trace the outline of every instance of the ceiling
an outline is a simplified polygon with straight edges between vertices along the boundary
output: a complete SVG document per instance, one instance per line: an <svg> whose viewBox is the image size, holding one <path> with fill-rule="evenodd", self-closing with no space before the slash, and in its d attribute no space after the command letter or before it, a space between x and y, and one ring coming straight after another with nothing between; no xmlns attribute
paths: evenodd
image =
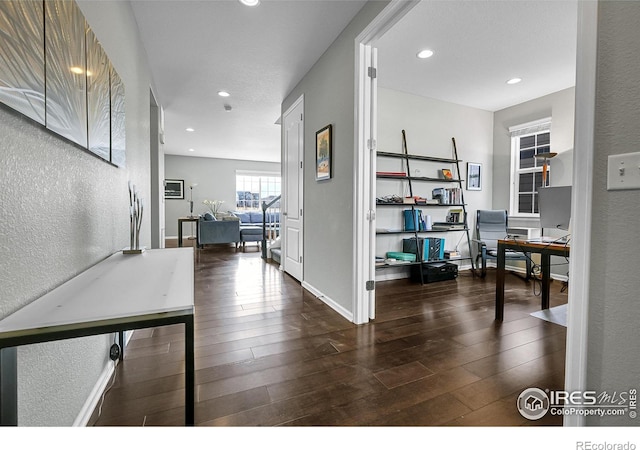
<svg viewBox="0 0 640 450"><path fill-rule="evenodd" d="M483 0L423 1L416 6L377 42L379 65L379 86L405 91L414 94L490 111L495 111L574 86L576 66L577 0L510 1L500 0L487 1ZM431 49L435 54L429 59L417 59L416 54L423 49ZM523 79L519 84L508 85L506 81L517 77Z"/></svg>
<svg viewBox="0 0 640 450"><path fill-rule="evenodd" d="M249 8L234 0L130 0L148 58L155 84L155 96L164 109L166 154L264 161L280 161L280 127L274 123L279 119L281 103L366 2L353 0L261 0L260 6ZM575 77L576 0L566 1L551 0L533 1L442 0L421 2L375 44L379 51L379 85L420 95L493 111L573 86ZM431 48L436 53L430 59L420 60L414 55L422 48ZM517 76L524 80L516 85L506 85L506 80ZM216 94L222 89L232 95L224 99ZM232 108L225 112L225 104Z"/></svg>
<svg viewBox="0 0 640 450"><path fill-rule="evenodd" d="M165 135L165 154L267 161L280 161L280 126L275 124L280 115L280 104L362 7L365 1L311 0L262 0L258 7L247 7L234 0L193 1L189 0L130 0L147 54L156 88L155 94L164 111ZM222 89L232 95L224 99L216 94ZM224 104L231 105L231 112L224 111ZM190 126L195 132L185 131Z"/></svg>

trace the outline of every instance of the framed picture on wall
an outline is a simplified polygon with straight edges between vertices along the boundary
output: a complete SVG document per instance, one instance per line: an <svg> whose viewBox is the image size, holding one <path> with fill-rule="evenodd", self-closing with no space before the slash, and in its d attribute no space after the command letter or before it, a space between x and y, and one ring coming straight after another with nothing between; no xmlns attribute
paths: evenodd
<svg viewBox="0 0 640 450"><path fill-rule="evenodd" d="M471 163L470 161L467 165L467 190L482 190L482 165L479 163Z"/></svg>
<svg viewBox="0 0 640 450"><path fill-rule="evenodd" d="M330 124L316 132L316 181L326 180L331 178L332 156L332 125Z"/></svg>
<svg viewBox="0 0 640 450"><path fill-rule="evenodd" d="M179 199L184 200L184 180L165 179L164 186L165 184L165 199Z"/></svg>

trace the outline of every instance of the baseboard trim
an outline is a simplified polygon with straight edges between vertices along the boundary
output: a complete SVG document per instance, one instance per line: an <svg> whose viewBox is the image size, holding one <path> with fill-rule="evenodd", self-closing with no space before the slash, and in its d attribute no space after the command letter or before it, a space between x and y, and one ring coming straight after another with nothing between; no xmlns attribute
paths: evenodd
<svg viewBox="0 0 640 450"><path fill-rule="evenodd" d="M108 361L97 382L86 401L73 424L74 427L87 427L95 409L101 400L102 394L107 387L115 369L115 365L113 361Z"/></svg>
<svg viewBox="0 0 640 450"><path fill-rule="evenodd" d="M351 322L353 322L353 313L349 311L332 299L305 281L301 282L301 286L308 291L342 316Z"/></svg>
<svg viewBox="0 0 640 450"><path fill-rule="evenodd" d="M400 267L394 270L394 268L383 270L378 271L376 274L376 282L390 281L402 279L410 278L410 271L406 268L400 268ZM457 267L459 271L471 270L471 264L461 264Z"/></svg>
<svg viewBox="0 0 640 450"><path fill-rule="evenodd" d="M75 427L87 427L91 418L93 413L101 400L103 393L107 387L110 380L114 372L116 366L113 361L109 360L105 366L95 385L84 404L74 422L72 426ZM124 343L125 349L134 331L126 331L124 338Z"/></svg>

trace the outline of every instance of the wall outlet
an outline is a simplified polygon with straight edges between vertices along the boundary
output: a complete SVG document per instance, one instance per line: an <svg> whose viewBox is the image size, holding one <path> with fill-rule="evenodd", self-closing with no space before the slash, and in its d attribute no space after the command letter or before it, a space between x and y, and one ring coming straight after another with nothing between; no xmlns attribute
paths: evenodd
<svg viewBox="0 0 640 450"><path fill-rule="evenodd" d="M640 152L631 153L608 156L607 190L617 190L640 189Z"/></svg>
<svg viewBox="0 0 640 450"><path fill-rule="evenodd" d="M110 348L110 355L109 355L111 360L114 361L118 360L120 357L120 348L118 344L113 344Z"/></svg>

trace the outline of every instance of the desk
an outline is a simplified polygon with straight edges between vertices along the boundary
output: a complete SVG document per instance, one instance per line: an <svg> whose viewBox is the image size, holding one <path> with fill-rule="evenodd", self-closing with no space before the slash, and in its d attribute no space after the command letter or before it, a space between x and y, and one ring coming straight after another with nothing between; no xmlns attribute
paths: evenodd
<svg viewBox="0 0 640 450"><path fill-rule="evenodd" d="M541 305L542 309L549 309L550 262L551 255L568 257L570 252L569 246L564 244L532 242L522 240L510 239L508 240L498 240L497 272L496 277L496 304L495 319L499 321L503 321L504 311L504 292L505 270L505 254L506 250L518 251L536 253L541 254L542 280L542 300Z"/></svg>
<svg viewBox="0 0 640 450"><path fill-rule="evenodd" d="M183 237L183 222L196 222L196 240L197 240L199 235L198 231L199 225L199 216L190 216L186 217L178 217L178 247L182 247ZM199 242L197 241L197 247L199 247Z"/></svg>
<svg viewBox="0 0 640 450"><path fill-rule="evenodd" d="M0 321L0 425L17 425L17 346L116 332L120 333L121 343L123 331L180 323L185 324L185 424L194 425L194 248L150 249L139 255L125 255L119 252L102 261L26 306Z"/></svg>

